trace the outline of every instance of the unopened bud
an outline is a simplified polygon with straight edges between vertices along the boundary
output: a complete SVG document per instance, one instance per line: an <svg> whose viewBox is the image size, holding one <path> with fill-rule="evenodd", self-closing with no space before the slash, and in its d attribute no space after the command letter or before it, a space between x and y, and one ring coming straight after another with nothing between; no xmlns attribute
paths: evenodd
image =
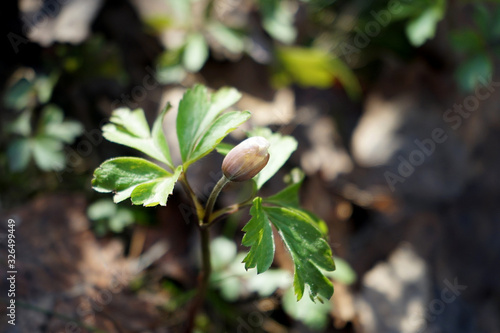
<svg viewBox="0 0 500 333"><path fill-rule="evenodd" d="M243 141L231 150L224 159L222 165L222 170L226 178L231 181L239 182L249 180L259 173L268 163L269 157L268 149L270 145L268 141L263 137L257 136L255 137L251 137Z"/></svg>

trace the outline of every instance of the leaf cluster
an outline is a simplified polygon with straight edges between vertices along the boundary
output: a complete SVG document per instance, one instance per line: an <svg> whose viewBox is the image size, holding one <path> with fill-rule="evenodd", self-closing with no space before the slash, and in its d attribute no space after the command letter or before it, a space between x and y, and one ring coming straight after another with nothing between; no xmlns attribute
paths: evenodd
<svg viewBox="0 0 500 333"><path fill-rule="evenodd" d="M136 149L149 157L154 161L139 157L115 157L104 162L95 170L92 185L97 192L113 192L115 204L129 198L133 204L148 206L165 205L177 182L181 181L191 196L201 221L204 217L200 204L190 187L185 174L189 167L218 147L220 152L228 152L232 146L220 143L224 137L251 117L248 111L224 111L240 99L240 93L232 88L223 88L210 94L205 86L197 85L187 90L179 104L176 122L176 129L181 162L178 166L174 164L163 130L163 118L171 107L167 105L155 121L151 130L142 109L133 110L121 108L114 111L109 123L103 127L103 135L107 140ZM295 265L294 288L299 300L308 284L311 300L330 298L333 292L333 285L323 272L335 270L331 249L326 240L326 223L299 207L298 192L304 175L297 170L291 174L292 183L280 192L267 198L257 197L235 206L242 207L251 204L251 219L243 229L246 233L242 241L243 245L251 247L250 251L243 260L246 269L257 267L258 274L268 270L273 262L275 245L273 235L273 227L287 246ZM248 136L264 136L270 143L268 164L252 181L257 192L282 167L297 147L297 141L291 137L272 132L264 127L249 132ZM213 213L220 217L228 208Z"/></svg>

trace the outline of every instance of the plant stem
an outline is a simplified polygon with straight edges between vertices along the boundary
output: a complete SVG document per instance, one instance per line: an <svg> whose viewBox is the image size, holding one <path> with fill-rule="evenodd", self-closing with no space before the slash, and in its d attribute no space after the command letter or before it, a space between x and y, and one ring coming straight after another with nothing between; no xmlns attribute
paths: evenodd
<svg viewBox="0 0 500 333"><path fill-rule="evenodd" d="M178 179L180 179L184 189L187 193L191 199L193 205L195 209L197 215L199 219L202 218L203 214L203 208L196 195L192 189L187 179L186 175L183 171Z"/></svg>
<svg viewBox="0 0 500 333"><path fill-rule="evenodd" d="M217 182L210 195L205 208L205 212L202 220L200 226L203 226L208 224L216 201L222 189L229 181L224 175L223 175L219 181Z"/></svg>

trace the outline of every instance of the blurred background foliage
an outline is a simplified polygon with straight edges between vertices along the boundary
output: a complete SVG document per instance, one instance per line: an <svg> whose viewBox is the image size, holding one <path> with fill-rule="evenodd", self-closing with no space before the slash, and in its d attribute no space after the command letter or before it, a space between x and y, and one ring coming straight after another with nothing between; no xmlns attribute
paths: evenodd
<svg viewBox="0 0 500 333"><path fill-rule="evenodd" d="M184 224L186 211L165 213L115 204L90 190L91 173L98 163L119 153L130 154L125 148L117 148L104 142L98 133L114 107L145 107L150 121L164 98L155 94L155 88L170 89L189 86L197 82L219 85L235 85L244 90L247 81L256 88L274 92L289 89L296 93L296 105L300 104L300 98L319 99L328 94L336 96L333 100L354 112L340 110L327 99L329 116L339 123L339 133L350 133L349 119L358 117L366 96L385 69L396 63L410 64L423 59L434 69L449 71L454 80L450 83L465 95L492 79L500 52L500 8L495 1L397 0L348 1L344 0L204 0L96 1L96 10L82 10L80 14L88 19L85 24L72 26L80 37L67 37L61 32L66 26L53 23L65 15L64 6L57 1L57 10L51 12L50 1L41 2L24 0L5 8L4 28L8 43L0 67L2 90L0 150L0 209L9 210L37 197L68 191L82 194L88 204L85 209L93 231L100 239L119 238L125 242L125 253L139 255L148 243L147 228L159 226L166 213L170 222ZM338 319L334 331L330 324L338 314L333 301L315 305L305 298L299 303L294 301L290 279L285 263L259 276L243 270L241 248L232 240L220 237L213 240L214 271L210 300L226 328L236 328L235 315L250 310L242 303L261 299L280 300L282 305L273 304L273 333L292 325L289 317L314 330L352 332L355 325ZM169 312L183 311L193 293L193 285L179 281L186 276L161 269L161 293L169 294L162 310ZM359 287L358 275L346 260L336 256L337 270L330 277L338 285ZM135 278L130 285L131 290L151 289L152 281L145 275ZM363 201L352 200L347 215L356 218L364 214ZM237 221L229 221L225 236L237 239ZM189 263L181 268L193 275L192 253L180 253ZM199 330L210 330L212 324L202 316L198 324ZM37 33L36 13L42 16L42 40ZM298 126L275 125L276 129L292 131ZM242 305L242 309L234 310L231 304ZM401 82L390 82L396 88ZM291 162L300 164L300 157ZM258 78L251 78L253 71Z"/></svg>

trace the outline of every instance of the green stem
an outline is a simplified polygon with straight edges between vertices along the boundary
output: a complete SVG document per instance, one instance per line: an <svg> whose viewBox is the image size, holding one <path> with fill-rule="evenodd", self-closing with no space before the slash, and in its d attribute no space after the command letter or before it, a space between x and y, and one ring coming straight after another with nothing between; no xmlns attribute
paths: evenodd
<svg viewBox="0 0 500 333"><path fill-rule="evenodd" d="M217 183L213 189L210 195L205 208L205 212L202 220L200 226L203 227L209 223L210 221L211 214L212 214L215 203L221 191L226 184L230 181L223 175L219 181Z"/></svg>

